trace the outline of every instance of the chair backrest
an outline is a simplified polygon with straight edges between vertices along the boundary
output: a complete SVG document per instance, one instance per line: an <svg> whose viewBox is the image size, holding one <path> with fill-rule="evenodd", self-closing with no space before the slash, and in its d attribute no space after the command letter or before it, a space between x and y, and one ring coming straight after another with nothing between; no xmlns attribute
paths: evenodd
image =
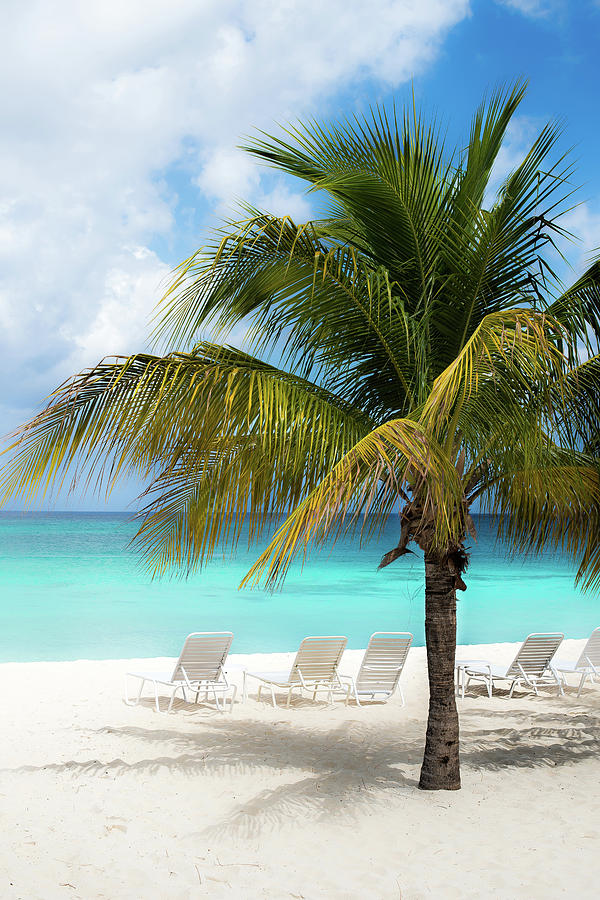
<svg viewBox="0 0 600 900"><path fill-rule="evenodd" d="M391 632L377 632L372 635L362 661L356 680L357 690L366 692L375 691L392 692L396 687L406 660L413 637L411 633Z"/></svg>
<svg viewBox="0 0 600 900"><path fill-rule="evenodd" d="M524 641L513 662L507 671L507 675L521 675L521 669L528 675L541 678L565 636L561 633L535 633L529 635Z"/></svg>
<svg viewBox="0 0 600 900"><path fill-rule="evenodd" d="M290 674L290 682L299 680L298 670L300 670L305 681L329 681L334 677L347 643L347 638L342 636L316 636L303 639L297 652Z"/></svg>
<svg viewBox="0 0 600 900"><path fill-rule="evenodd" d="M578 668L579 667L589 666L590 661L595 667L600 666L600 626L593 631L588 639L577 663Z"/></svg>
<svg viewBox="0 0 600 900"><path fill-rule="evenodd" d="M233 632L201 632L189 634L184 643L181 653L173 671L172 681L185 680L183 668L189 681L218 681L221 675L222 669L233 639Z"/></svg>

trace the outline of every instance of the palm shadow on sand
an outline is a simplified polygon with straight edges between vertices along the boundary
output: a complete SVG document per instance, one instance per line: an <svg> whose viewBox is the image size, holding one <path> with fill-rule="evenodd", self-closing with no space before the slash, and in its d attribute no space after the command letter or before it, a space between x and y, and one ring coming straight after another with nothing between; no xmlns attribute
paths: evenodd
<svg viewBox="0 0 600 900"><path fill-rule="evenodd" d="M261 721L224 716L185 717L186 730L167 728L107 727L91 732L101 746L103 735L120 736L126 744L144 742L162 749L161 755L149 756L130 763L121 759L74 761L38 767L22 767L12 772L51 770L81 778L108 774L118 778L141 772L148 775L164 770L196 779L206 775L221 777L234 786L237 774L275 775L276 786L261 790L229 812L211 832L250 837L300 817L304 819L343 815L347 823L368 806L374 813L394 799L415 791L424 743L424 722L410 719L385 725L371 721L366 709L361 721L346 719L329 728L297 726L289 713L279 721ZM538 711L536 702L527 707L501 709L482 703L462 709L461 756L465 784L474 772L490 772L575 764L600 754L600 713L595 706L557 704L555 710Z"/></svg>

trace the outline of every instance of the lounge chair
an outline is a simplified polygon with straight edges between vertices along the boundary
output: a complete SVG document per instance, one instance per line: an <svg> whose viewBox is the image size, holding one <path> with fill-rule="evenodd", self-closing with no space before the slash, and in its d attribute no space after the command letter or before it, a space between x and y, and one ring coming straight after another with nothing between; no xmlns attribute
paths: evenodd
<svg viewBox="0 0 600 900"><path fill-rule="evenodd" d="M194 694L196 704L201 691L207 700L211 693L218 711L224 711L227 693L231 693L230 713L234 702L237 689L235 685L228 684L223 667L233 639L232 632L201 632L189 634L185 641L179 658L172 672L128 672L126 678L126 703L133 705L139 703L146 682L153 683L156 711L160 712L158 685L172 689L167 711L171 711L176 693L181 690L183 700L187 699L186 694L187 689ZM130 700L127 689L127 677L140 679L140 687L136 698ZM223 699L223 707L220 702L219 697Z"/></svg>
<svg viewBox="0 0 600 900"><path fill-rule="evenodd" d="M346 701L353 695L358 706L366 699L374 700L376 695L381 695L381 699L387 701L398 688L403 706L405 701L399 681L413 638L411 633L391 632L377 632L371 636L358 673L355 677L340 674L340 680L349 682L350 690L347 694Z"/></svg>
<svg viewBox="0 0 600 900"><path fill-rule="evenodd" d="M585 645L579 657L576 661L568 661L560 659L553 661L553 666L557 672L561 674L563 682L566 686L565 674L573 673L581 675L577 696L579 697L586 679L589 677L594 681L594 676L600 676L600 626L592 632Z"/></svg>
<svg viewBox="0 0 600 900"><path fill-rule="evenodd" d="M508 667L495 665L490 663L476 663L472 666L465 667L466 689L471 680L481 680L486 684L489 698L492 696L492 684L497 680L510 682L509 696L512 697L515 686L525 685L538 695L538 685L549 684L556 685L559 696L564 694L560 679L552 664L552 659L564 637L563 633L538 633L527 636L513 661Z"/></svg>
<svg viewBox="0 0 600 900"><path fill-rule="evenodd" d="M254 672L244 671L243 680L243 700L247 699L247 679L252 678L259 682L258 693L259 701L261 696L261 691L265 686L270 689L273 706L277 706L275 694L276 690L287 691L287 706L289 707L293 690L312 691L315 700L318 689L323 689L328 692L329 702L333 701L333 691L348 690L349 686L343 687L337 672L338 666L347 643L347 638L342 636L316 636L303 638L290 671L282 672Z"/></svg>

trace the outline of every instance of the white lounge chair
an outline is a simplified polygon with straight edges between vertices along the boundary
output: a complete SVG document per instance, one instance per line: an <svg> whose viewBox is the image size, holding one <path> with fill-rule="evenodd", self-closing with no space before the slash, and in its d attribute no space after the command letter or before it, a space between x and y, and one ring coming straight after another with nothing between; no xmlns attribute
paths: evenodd
<svg viewBox="0 0 600 900"><path fill-rule="evenodd" d="M472 666L465 667L466 689L471 680L481 680L487 685L488 697L492 697L492 683L497 680L510 682L509 696L512 697L515 686L524 684L538 694L538 686L544 684L552 684L557 686L558 694L563 695L564 693L560 679L552 664L552 659L564 637L563 633L534 633L526 638L513 661L508 667L495 665L490 663L476 663Z"/></svg>
<svg viewBox="0 0 600 900"><path fill-rule="evenodd" d="M253 678L259 682L258 693L259 701L262 688L269 687L273 706L277 706L275 693L276 689L287 692L287 706L290 705L291 695L294 690L307 690L312 692L315 700L318 689L323 689L328 692L329 702L333 700L334 690L349 690L340 681L337 670L347 643L347 638L342 636L316 636L303 638L290 671L282 672L254 672L244 671L243 680L243 700L247 699L247 678Z"/></svg>
<svg viewBox="0 0 600 900"><path fill-rule="evenodd" d="M592 632L585 645L579 657L576 661L570 661L559 659L553 661L553 666L557 672L561 674L563 682L566 686L565 674L571 673L580 675L580 682L577 695L579 697L586 679L590 677L593 682L595 680L594 676L600 676L600 626Z"/></svg>
<svg viewBox="0 0 600 900"><path fill-rule="evenodd" d="M223 667L233 639L233 632L201 632L189 634L185 641L179 658L172 672L128 672L126 678L126 703L133 705L139 703L145 683L150 682L154 688L156 711L160 713L159 694L159 686L172 689L167 711L171 711L176 693L181 690L183 699L186 700L186 689L193 693L197 703L200 692L204 693L206 700L211 693L218 711L224 711L227 693L231 693L230 713L234 702L237 689L235 685L228 684ZM140 679L140 687L136 698L129 699L127 685L127 677ZM219 697L225 702L222 708Z"/></svg>
<svg viewBox="0 0 600 900"><path fill-rule="evenodd" d="M397 688L399 690L403 706L405 701L399 681L413 638L413 634L397 632L377 632L371 636L358 673L355 677L340 674L340 680L349 682L350 690L347 694L346 701L353 695L358 706L366 699L374 700L376 695L381 695L383 700L388 700Z"/></svg>

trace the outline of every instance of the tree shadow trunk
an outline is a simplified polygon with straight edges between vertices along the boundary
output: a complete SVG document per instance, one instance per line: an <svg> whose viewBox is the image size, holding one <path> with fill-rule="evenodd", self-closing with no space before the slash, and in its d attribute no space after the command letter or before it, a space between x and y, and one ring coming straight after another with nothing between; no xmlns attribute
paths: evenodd
<svg viewBox="0 0 600 900"><path fill-rule="evenodd" d="M454 686L454 669L456 646L456 594L453 576L446 565L441 565L438 556L425 553L425 603L426 607L425 628L427 651L429 690L429 710L424 757L420 777L419 788L426 790L460 790L459 741L459 727Z"/></svg>

